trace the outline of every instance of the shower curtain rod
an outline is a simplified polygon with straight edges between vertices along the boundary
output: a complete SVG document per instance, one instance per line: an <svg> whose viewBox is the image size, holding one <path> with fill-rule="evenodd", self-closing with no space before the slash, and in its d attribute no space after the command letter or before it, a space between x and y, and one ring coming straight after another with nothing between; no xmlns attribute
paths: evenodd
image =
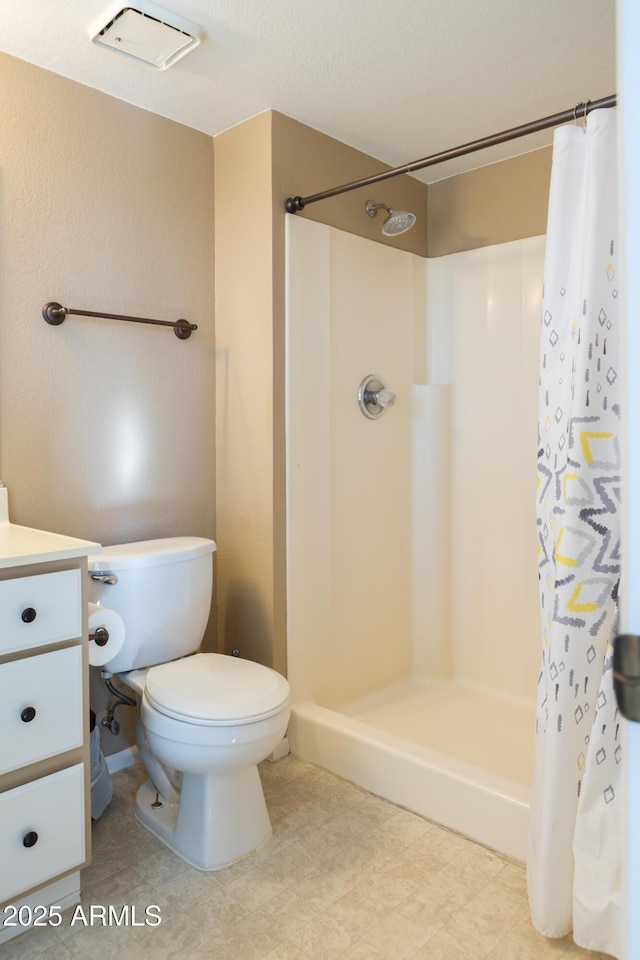
<svg viewBox="0 0 640 960"><path fill-rule="evenodd" d="M297 213L309 204L335 196L361 187L368 186L393 177L415 171L521 137L586 116L595 109L614 107L616 103L616 94L594 101L579 102L575 107L566 110L463 145L392 169L376 175L346 184L306 197L289 197L285 203L285 210L290 213Z"/></svg>

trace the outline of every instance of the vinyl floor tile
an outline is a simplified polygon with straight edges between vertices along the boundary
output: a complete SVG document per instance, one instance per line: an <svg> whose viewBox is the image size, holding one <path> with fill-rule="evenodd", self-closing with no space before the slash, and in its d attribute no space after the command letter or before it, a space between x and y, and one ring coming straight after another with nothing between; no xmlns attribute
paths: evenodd
<svg viewBox="0 0 640 960"><path fill-rule="evenodd" d="M265 762L260 770L274 831L269 843L225 870L203 873L184 863L135 820L133 809L136 790L147 777L140 764L113 775L114 797L102 818L93 825L93 863L82 876L82 905L136 907L137 925L71 925L72 910L64 912L62 926L28 931L0 947L0 960L120 960L150 955L156 960L344 960L607 960L603 955L583 951L568 938L550 941L535 933L529 921L524 868L485 848L364 791L300 759L289 756L275 763ZM153 927L140 922L150 904L158 905L162 923Z"/></svg>

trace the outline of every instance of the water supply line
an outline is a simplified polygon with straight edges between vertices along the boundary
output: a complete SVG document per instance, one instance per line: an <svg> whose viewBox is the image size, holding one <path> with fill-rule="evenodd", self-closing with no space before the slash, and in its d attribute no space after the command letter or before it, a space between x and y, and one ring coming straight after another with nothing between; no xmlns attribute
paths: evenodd
<svg viewBox="0 0 640 960"><path fill-rule="evenodd" d="M125 694L116 688L111 678L112 674L103 670L101 675L107 688L117 700L110 705L107 714L100 722L102 726L106 727L113 735L117 736L120 731L120 725L115 716L115 712L119 706L124 705L135 707L137 706L137 700Z"/></svg>

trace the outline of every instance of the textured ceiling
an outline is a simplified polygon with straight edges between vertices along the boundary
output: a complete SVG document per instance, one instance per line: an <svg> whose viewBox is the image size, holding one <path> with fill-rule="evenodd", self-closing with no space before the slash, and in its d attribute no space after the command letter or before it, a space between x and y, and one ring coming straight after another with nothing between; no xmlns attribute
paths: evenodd
<svg viewBox="0 0 640 960"><path fill-rule="evenodd" d="M200 48L163 73L94 46L88 39L87 26L108 6L108 0L2 0L0 7L0 50L202 131L214 135L270 107L396 166L570 107L578 102L615 93L615 0L315 0L162 0L162 6L200 24L208 33ZM417 175L428 182L551 142L547 132L427 170Z"/></svg>

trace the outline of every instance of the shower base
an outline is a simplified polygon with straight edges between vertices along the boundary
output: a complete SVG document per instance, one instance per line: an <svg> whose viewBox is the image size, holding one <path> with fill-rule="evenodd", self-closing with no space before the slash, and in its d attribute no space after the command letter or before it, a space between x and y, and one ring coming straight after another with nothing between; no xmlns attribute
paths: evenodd
<svg viewBox="0 0 640 960"><path fill-rule="evenodd" d="M309 701L293 707L288 735L293 753L327 769L380 796L405 807L518 860L526 860L530 788L533 767L534 703L512 700L458 680L436 684L412 680L384 690L336 712Z"/></svg>

